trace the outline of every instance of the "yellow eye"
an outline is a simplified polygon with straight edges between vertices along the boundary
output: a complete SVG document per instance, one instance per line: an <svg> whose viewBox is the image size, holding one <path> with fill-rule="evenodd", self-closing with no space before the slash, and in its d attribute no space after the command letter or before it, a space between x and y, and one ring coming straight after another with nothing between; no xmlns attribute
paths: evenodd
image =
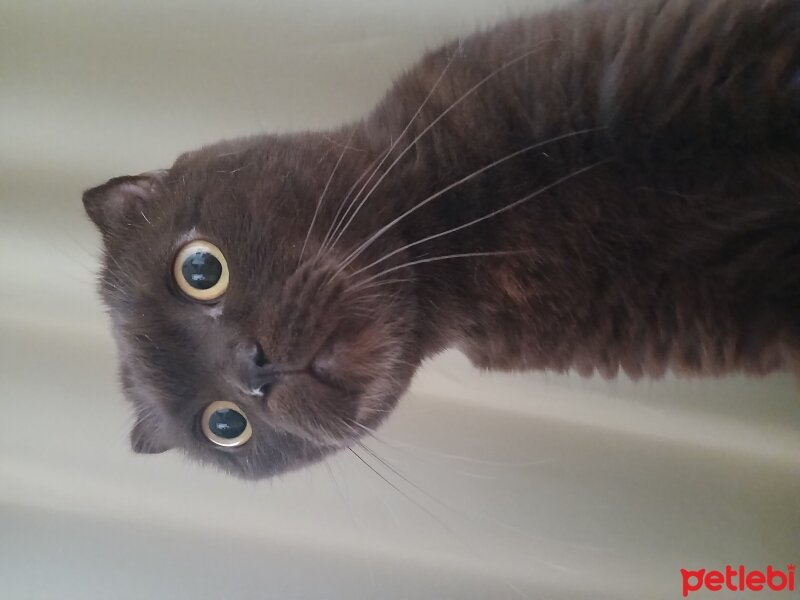
<svg viewBox="0 0 800 600"><path fill-rule="evenodd" d="M207 439L218 446L229 447L242 446L252 437L252 429L247 418L239 407L235 403L224 401L214 401L204 411L201 418L201 426L203 433Z"/></svg>
<svg viewBox="0 0 800 600"><path fill-rule="evenodd" d="M204 240L195 240L187 244L179 251L173 266L173 275L180 290L188 297L194 300L205 302L216 300L224 294L228 286L229 280L228 266L224 256L217 246Z"/></svg>

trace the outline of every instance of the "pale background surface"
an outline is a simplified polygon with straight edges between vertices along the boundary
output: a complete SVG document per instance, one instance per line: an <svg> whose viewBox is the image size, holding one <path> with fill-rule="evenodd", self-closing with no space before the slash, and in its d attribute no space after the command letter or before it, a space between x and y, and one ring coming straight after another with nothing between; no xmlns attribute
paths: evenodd
<svg viewBox="0 0 800 600"><path fill-rule="evenodd" d="M800 561L800 403L797 385L786 375L759 381L629 383L540 375L479 375L457 354L442 356L421 372L407 398L371 447L408 480L369 460L404 493L395 491L349 454L273 482L246 484L190 464L176 456L138 457L127 450L130 415L116 388L114 349L93 286L99 240L83 215L79 192L110 177L167 166L178 153L219 138L260 131L332 125L367 111L394 77L431 44L539 3L530 0L310 1L129 3L0 1L0 473L0 597L19 599L325 599L678 598L681 569L744 563L754 569Z"/></svg>

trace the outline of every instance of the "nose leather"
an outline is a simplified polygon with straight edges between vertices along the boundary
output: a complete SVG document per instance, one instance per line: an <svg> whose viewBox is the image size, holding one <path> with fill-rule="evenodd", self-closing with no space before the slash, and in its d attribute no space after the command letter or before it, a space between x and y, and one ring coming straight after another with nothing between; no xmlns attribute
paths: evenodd
<svg viewBox="0 0 800 600"><path fill-rule="evenodd" d="M266 356L261 345L257 342L253 344L239 344L235 351L235 363L234 372L237 385L247 393L258 395L266 395L269 389L279 376L278 369L269 360Z"/></svg>
<svg viewBox="0 0 800 600"><path fill-rule="evenodd" d="M256 343L249 345L239 345L235 351L235 364L233 372L236 379L235 385L247 393L255 395L266 396L274 384L281 378L288 375L304 372L307 368L272 363L266 356L260 344Z"/></svg>

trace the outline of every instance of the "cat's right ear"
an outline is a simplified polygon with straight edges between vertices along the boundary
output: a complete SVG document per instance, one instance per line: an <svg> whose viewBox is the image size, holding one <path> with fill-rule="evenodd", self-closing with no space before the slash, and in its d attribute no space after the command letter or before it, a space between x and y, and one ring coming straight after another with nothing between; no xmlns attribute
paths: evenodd
<svg viewBox="0 0 800 600"><path fill-rule="evenodd" d="M173 447L160 437L159 432L158 423L152 415L139 415L131 431L130 436L131 447L134 452L138 454L157 454L165 452Z"/></svg>
<svg viewBox="0 0 800 600"><path fill-rule="evenodd" d="M167 170L149 172L138 175L116 177L99 186L85 191L83 195L83 202L86 213L103 234L111 234L139 224L148 220L146 216L148 206L152 204L163 188Z"/></svg>

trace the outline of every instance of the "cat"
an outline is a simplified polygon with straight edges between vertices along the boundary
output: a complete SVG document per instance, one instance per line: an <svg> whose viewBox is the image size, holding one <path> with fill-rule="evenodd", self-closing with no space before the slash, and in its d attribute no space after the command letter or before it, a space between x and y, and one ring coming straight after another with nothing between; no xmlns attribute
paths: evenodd
<svg viewBox="0 0 800 600"><path fill-rule="evenodd" d="M480 369L569 371L656 378L669 371L688 376L716 376L734 371L756 375L800 368L800 4L795 0L586 0L538 14L513 19L431 51L399 79L367 117L329 131L256 136L215 143L179 157L169 169L113 179L84 193L84 208L103 236L104 256L100 287L119 352L121 385L137 414L130 441L135 452L153 453L175 448L240 477L258 479L306 466L353 443L389 416L422 361L447 348L458 348Z"/></svg>

